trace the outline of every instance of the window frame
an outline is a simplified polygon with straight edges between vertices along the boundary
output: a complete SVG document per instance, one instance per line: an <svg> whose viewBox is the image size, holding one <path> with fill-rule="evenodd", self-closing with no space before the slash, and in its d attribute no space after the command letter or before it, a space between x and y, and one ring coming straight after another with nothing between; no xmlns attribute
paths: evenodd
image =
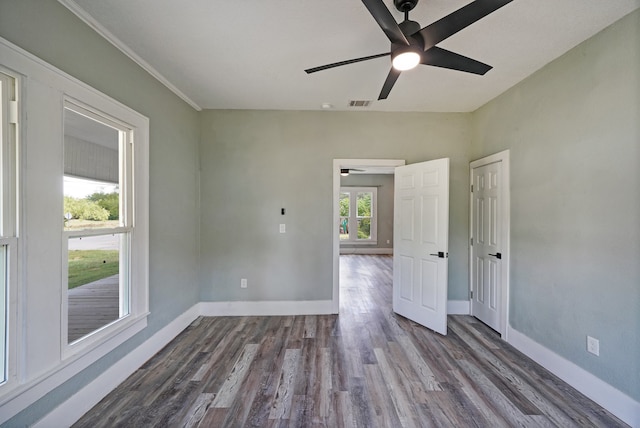
<svg viewBox="0 0 640 428"><path fill-rule="evenodd" d="M340 186L339 195L345 194L349 194L349 210L348 225L349 235L348 239L340 239L340 244L353 245L377 245L377 187L345 186ZM371 217L359 216L357 210L357 195L360 193L372 193L371 204ZM357 237L358 221L360 218L370 218L370 239L361 239ZM345 216L341 216L338 211L339 224Z"/></svg>
<svg viewBox="0 0 640 428"><path fill-rule="evenodd" d="M17 318L18 253L18 145L19 128L18 111L20 77L0 66L0 104L0 162L2 173L0 177L0 209L1 213L0 236L0 246L5 247L4 256L4 277L0 278L1 283L0 292L2 296L0 303L3 307L1 315L4 319L4 332L0 332L0 340L4 341L0 363L0 390L10 388L16 382L18 366L17 357L18 353L17 348L18 325Z"/></svg>
<svg viewBox="0 0 640 428"><path fill-rule="evenodd" d="M10 42L0 37L0 69L15 78L19 104L13 110L17 119L17 150L15 175L16 203L15 222L17 241L10 256L12 294L8 297L12 308L10 338L12 344L9 365L14 374L7 384L0 386L0 425L95 363L144 330L148 326L149 303L149 118ZM121 119L132 126L134 131L133 166L135 170L133 186L136 204L132 209L135 229L132 236L132 284L131 301L132 315L100 337L95 343L69 350L62 345L60 325L62 307L62 251L63 245L62 222L63 200L62 196L63 154L62 108L65 96L71 98Z"/></svg>
<svg viewBox="0 0 640 428"><path fill-rule="evenodd" d="M76 98L65 95L63 99L62 120L64 124L64 112L68 109L116 129L120 132L119 151L119 187L121 208L118 227L94 229L66 230L62 227L62 259L61 335L62 359L68 359L98 346L125 329L139 318L148 316L148 238L144 245L135 245L135 235L139 236L136 224L137 195L134 183L145 180L136 179L137 169L135 162L136 142L142 140L139 127L128 122L116 108L111 108L107 105L102 105L100 109ZM124 299L128 307L128 312L117 319L70 343L68 337L68 244L70 239L82 237L100 236L122 234L120 253L120 292L127 293L119 303L121 312Z"/></svg>

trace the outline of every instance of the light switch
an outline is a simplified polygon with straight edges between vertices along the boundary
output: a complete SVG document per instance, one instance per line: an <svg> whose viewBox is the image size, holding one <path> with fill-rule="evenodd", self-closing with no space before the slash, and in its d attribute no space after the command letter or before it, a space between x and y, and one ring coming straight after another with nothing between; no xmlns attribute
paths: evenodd
<svg viewBox="0 0 640 428"><path fill-rule="evenodd" d="M280 233L284 233L286 232L286 228L285 224L280 224L279 227L279 231Z"/></svg>

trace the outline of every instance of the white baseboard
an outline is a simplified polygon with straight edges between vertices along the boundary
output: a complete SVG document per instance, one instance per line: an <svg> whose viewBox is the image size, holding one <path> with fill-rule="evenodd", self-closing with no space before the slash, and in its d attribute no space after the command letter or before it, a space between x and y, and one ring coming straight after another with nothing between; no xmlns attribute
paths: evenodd
<svg viewBox="0 0 640 428"><path fill-rule="evenodd" d="M508 326L508 342L517 349L572 386L586 396L600 405L631 426L640 428L640 403L568 360L562 357L518 331Z"/></svg>
<svg viewBox="0 0 640 428"><path fill-rule="evenodd" d="M200 315L205 316L270 316L293 315L313 315L330 314L334 313L332 300L324 300L320 301L242 301L220 302L199 302Z"/></svg>
<svg viewBox="0 0 640 428"><path fill-rule="evenodd" d="M378 248L356 247L340 247L340 255L358 254L363 255L369 254L370 255L393 255L393 248Z"/></svg>
<svg viewBox="0 0 640 428"><path fill-rule="evenodd" d="M449 300L447 303L447 315L470 315L470 302L467 300Z"/></svg>
<svg viewBox="0 0 640 428"><path fill-rule="evenodd" d="M103 398L140 367L150 358L158 352L172 340L199 316L198 303L164 327L127 355L109 368L94 380L76 393L36 423L34 427L38 428L59 427L70 426L74 423Z"/></svg>

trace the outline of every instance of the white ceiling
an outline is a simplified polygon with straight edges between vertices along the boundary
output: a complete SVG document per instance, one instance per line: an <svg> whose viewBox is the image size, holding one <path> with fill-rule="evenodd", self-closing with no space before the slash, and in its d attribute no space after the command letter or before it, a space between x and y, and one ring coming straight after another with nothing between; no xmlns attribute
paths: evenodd
<svg viewBox="0 0 640 428"><path fill-rule="evenodd" d="M335 110L347 110L349 100L375 100L366 110L392 111L466 112L473 111L567 51L640 6L640 0L516 0L444 41L439 46L494 66L484 77L434 67L422 66L402 74L387 100L376 100L390 67L390 59L385 57L307 75L303 70L328 63L389 51L389 42L360 0L355 0L187 0L59 0L122 48L196 108L217 109L255 109L320 110L323 103L330 103ZM423 27L467 4L470 0L421 0L409 17ZM393 0L383 0L396 19L401 22L403 16L393 8Z"/></svg>

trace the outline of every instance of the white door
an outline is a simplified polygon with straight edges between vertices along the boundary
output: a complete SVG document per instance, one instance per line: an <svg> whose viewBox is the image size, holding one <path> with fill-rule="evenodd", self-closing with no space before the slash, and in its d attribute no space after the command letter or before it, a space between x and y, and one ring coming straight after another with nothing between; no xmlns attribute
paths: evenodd
<svg viewBox="0 0 640 428"><path fill-rule="evenodd" d="M393 286L393 311L445 336L447 331L448 251L449 183L449 158L398 167L395 168Z"/></svg>
<svg viewBox="0 0 640 428"><path fill-rule="evenodd" d="M502 227L503 219L501 193L502 185L502 162L498 161L471 168L472 188L471 241L471 314L497 331L501 332L502 289L502 275L503 251L502 244L503 234Z"/></svg>

